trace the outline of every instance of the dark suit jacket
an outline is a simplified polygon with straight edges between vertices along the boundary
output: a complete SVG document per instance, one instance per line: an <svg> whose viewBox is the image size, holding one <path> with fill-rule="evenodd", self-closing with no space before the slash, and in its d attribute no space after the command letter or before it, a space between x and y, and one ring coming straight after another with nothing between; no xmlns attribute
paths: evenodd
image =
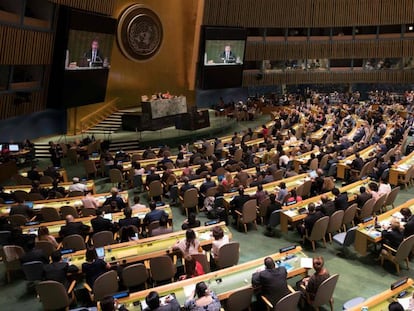
<svg viewBox="0 0 414 311"><path fill-rule="evenodd" d="M61 227L59 234L62 237L64 237L75 234L83 235L85 234L89 231L90 227L86 225L85 225L81 222L73 222Z"/></svg>
<svg viewBox="0 0 414 311"><path fill-rule="evenodd" d="M382 237L384 241L384 243L392 247L392 248L397 249L403 239L403 233L398 230L383 230L382 233Z"/></svg>
<svg viewBox="0 0 414 311"><path fill-rule="evenodd" d="M112 196L108 198L107 198L102 206L109 205L115 209L120 210L126 207L126 205L122 198L119 196ZM116 209L115 207L116 204Z"/></svg>
<svg viewBox="0 0 414 311"><path fill-rule="evenodd" d="M369 193L367 192L363 192L365 193L362 193L358 195L357 196L356 202L357 202L359 208L363 208L362 207L365 203L368 200L373 196Z"/></svg>
<svg viewBox="0 0 414 311"><path fill-rule="evenodd" d="M150 183L155 180L161 180L161 177L157 174L149 174L148 176L147 174L146 181L147 186L149 186Z"/></svg>
<svg viewBox="0 0 414 311"><path fill-rule="evenodd" d="M96 61L99 62L103 62L104 60L104 56L101 54L99 48L96 53ZM85 52L84 57L89 58L87 59L92 59L92 50L90 49L89 51Z"/></svg>
<svg viewBox="0 0 414 311"><path fill-rule="evenodd" d="M22 204L18 204L20 205L12 206L9 215L14 215L19 214L24 216L27 218L31 218L34 214L33 210L26 205Z"/></svg>
<svg viewBox="0 0 414 311"><path fill-rule="evenodd" d="M20 259L21 263L25 263L33 261L40 261L44 263L44 264L48 264L49 262L49 260L43 251L44 250L38 249L33 249L33 250L26 252Z"/></svg>
<svg viewBox="0 0 414 311"><path fill-rule="evenodd" d="M236 60L236 56L231 50L229 53L229 57L228 62L235 62ZM224 51L220 54L220 58L224 60L226 57L226 52Z"/></svg>
<svg viewBox="0 0 414 311"><path fill-rule="evenodd" d="M316 221L321 218L325 215L321 213L323 212L317 211L315 213L311 214L308 215L304 220L305 229L307 230L308 234L311 234L313 227Z"/></svg>
<svg viewBox="0 0 414 311"><path fill-rule="evenodd" d="M346 210L348 206L348 197L346 193L341 193L335 198L334 202L336 211L337 210Z"/></svg>
<svg viewBox="0 0 414 311"><path fill-rule="evenodd" d="M135 217L130 217L132 218L128 218L120 219L118 223L119 225L119 227L126 227L132 225L136 226L138 229L140 226L140 222L139 218Z"/></svg>
<svg viewBox="0 0 414 311"><path fill-rule="evenodd" d="M320 211L326 216L331 216L335 211L335 205L333 201L330 200L324 203L320 206Z"/></svg>
<svg viewBox="0 0 414 311"><path fill-rule="evenodd" d="M78 269L75 265L70 266L65 262L53 262L55 263L48 264L43 266L44 276L46 280L51 280L56 281L61 283L66 287L67 287L69 283L67 277L67 273L70 272L74 272L78 271Z"/></svg>
<svg viewBox="0 0 414 311"><path fill-rule="evenodd" d="M216 184L214 181L207 182L207 181L203 183L200 187L200 191L201 193L205 193L208 189L213 187L217 185Z"/></svg>
<svg viewBox="0 0 414 311"><path fill-rule="evenodd" d="M260 272L254 273L252 277L252 284L254 287L261 286L261 292L265 297L269 299L272 304L274 305L283 297L288 294L289 294L289 290L287 286L287 270L283 267L279 267L274 269L266 269Z"/></svg>
<svg viewBox="0 0 414 311"><path fill-rule="evenodd" d="M242 211L242 208L245 202L246 203L249 199L250 201L250 196L243 194L245 195L240 196L240 195L235 196L231 202L230 203L231 205L235 210Z"/></svg>
<svg viewBox="0 0 414 311"><path fill-rule="evenodd" d="M181 306L180 305L176 299L173 299L167 304L159 307L155 309L145 308L144 311L177 311L181 310Z"/></svg>
<svg viewBox="0 0 414 311"><path fill-rule="evenodd" d="M409 236L414 234L414 217L413 217L405 224L404 229L404 238L409 237Z"/></svg>
<svg viewBox="0 0 414 311"><path fill-rule="evenodd" d="M111 221L100 216L96 216L98 217L92 219L91 221L92 229L93 227L93 232L95 233L103 231L112 231L114 227Z"/></svg>

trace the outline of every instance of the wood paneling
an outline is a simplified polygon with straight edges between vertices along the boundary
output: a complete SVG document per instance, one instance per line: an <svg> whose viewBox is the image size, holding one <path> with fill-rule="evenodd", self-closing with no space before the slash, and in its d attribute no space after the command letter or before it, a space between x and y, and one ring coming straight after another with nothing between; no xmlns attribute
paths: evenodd
<svg viewBox="0 0 414 311"><path fill-rule="evenodd" d="M356 40L330 42L326 41L308 42L261 42L247 41L245 59L247 61L274 60L296 59L327 58L345 59L352 58L369 58L408 57L413 55L414 40L382 40L380 41L374 40L354 41Z"/></svg>
<svg viewBox="0 0 414 311"><path fill-rule="evenodd" d="M412 83L414 80L414 71L408 70L394 71L390 70L386 71L352 71L330 72L284 72L264 73L262 79L258 79L259 70L245 70L243 77L243 86L262 85L293 84L321 83L319 84L351 83Z"/></svg>
<svg viewBox="0 0 414 311"><path fill-rule="evenodd" d="M114 6L116 0L49 0L50 2L71 7L102 14L107 15L111 15L113 14Z"/></svg>
<svg viewBox="0 0 414 311"><path fill-rule="evenodd" d="M11 64L26 65L24 64L36 65L51 64L52 59L53 41L53 33L49 32L43 32L28 30L10 26L0 25L0 64Z"/></svg>
<svg viewBox="0 0 414 311"><path fill-rule="evenodd" d="M0 95L0 119L5 119L21 115L29 114L35 112L40 111L45 109L46 97L46 91L42 89L42 90L30 93L29 98L30 102L18 104L14 103L17 96L16 94L6 94Z"/></svg>
<svg viewBox="0 0 414 311"><path fill-rule="evenodd" d="M414 19L414 0L314 0L310 1L300 0L206 0L206 5L204 19L204 25L240 26L245 27L320 27L366 25L380 25L412 23Z"/></svg>

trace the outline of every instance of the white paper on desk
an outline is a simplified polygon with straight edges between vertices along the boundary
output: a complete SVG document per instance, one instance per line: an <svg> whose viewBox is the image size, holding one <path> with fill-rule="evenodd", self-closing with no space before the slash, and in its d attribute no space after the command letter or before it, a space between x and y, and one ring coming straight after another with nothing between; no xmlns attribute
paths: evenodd
<svg viewBox="0 0 414 311"><path fill-rule="evenodd" d="M311 258L301 258L301 260L300 264L301 268L309 268L309 269L313 267L313 259Z"/></svg>
<svg viewBox="0 0 414 311"><path fill-rule="evenodd" d="M414 301L412 302L411 303L412 298L410 297L406 297L408 298L403 298L397 299L398 301L402 306L404 310L410 310L408 311L414 310Z"/></svg>
<svg viewBox="0 0 414 311"><path fill-rule="evenodd" d="M195 289L195 285L187 285L189 286L184 286L183 288L185 296L187 299L189 298L193 298L190 296L192 296Z"/></svg>
<svg viewBox="0 0 414 311"><path fill-rule="evenodd" d="M288 211L284 211L284 212L287 216L292 217L297 215L296 211L286 210Z"/></svg>
<svg viewBox="0 0 414 311"><path fill-rule="evenodd" d="M201 233L199 236L199 239L204 240L210 240L211 238L211 233L209 232L203 232L205 233Z"/></svg>

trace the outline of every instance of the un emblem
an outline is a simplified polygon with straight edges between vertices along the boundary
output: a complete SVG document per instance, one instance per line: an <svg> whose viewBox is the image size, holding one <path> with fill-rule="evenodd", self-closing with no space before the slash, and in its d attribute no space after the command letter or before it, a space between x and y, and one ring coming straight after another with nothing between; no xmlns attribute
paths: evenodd
<svg viewBox="0 0 414 311"><path fill-rule="evenodd" d="M125 56L134 61L141 61L149 59L155 55L161 47L163 36L163 31L161 21L155 12L139 4L137 4L129 7L122 13L118 23L117 38L118 43L121 50Z"/></svg>

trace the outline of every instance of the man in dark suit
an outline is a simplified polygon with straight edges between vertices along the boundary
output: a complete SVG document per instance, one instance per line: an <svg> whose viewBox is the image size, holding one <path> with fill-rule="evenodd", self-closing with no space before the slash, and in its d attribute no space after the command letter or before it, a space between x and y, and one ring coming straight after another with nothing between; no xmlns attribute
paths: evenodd
<svg viewBox="0 0 414 311"><path fill-rule="evenodd" d="M382 235L383 243L388 245L394 249L398 249L399 245L400 245L404 238L404 236L400 229L400 222L397 220L392 220L390 228L388 230L384 230L382 231Z"/></svg>
<svg viewBox="0 0 414 311"><path fill-rule="evenodd" d="M156 172L156 168L154 167L153 166L150 170L150 174L147 175L146 180L146 186L149 187L150 183L153 181L157 180L161 180L161 177Z"/></svg>
<svg viewBox="0 0 414 311"><path fill-rule="evenodd" d="M168 218L168 213L163 209L156 209L156 203L152 201L152 202L149 203L150 212L146 214L143 221L145 225L147 225L152 222L157 221L159 221L161 217L166 215Z"/></svg>
<svg viewBox="0 0 414 311"><path fill-rule="evenodd" d="M366 188L363 186L361 186L360 189L360 194L357 195L356 203L358 204L358 208L362 208L366 201L373 197L372 196L370 193L366 192Z"/></svg>
<svg viewBox="0 0 414 311"><path fill-rule="evenodd" d="M132 217L132 209L130 208L125 208L124 210L124 214L125 218L124 219L120 219L118 223L120 228L122 227L126 227L132 225L136 226L138 229L140 226L140 222L139 218L135 217Z"/></svg>
<svg viewBox="0 0 414 311"><path fill-rule="evenodd" d="M66 218L66 225L62 226L60 230L59 235L62 239L63 238L70 235L76 234L84 236L89 232L90 228L89 226L85 225L81 222L76 222L74 221L74 217L71 215L67 215Z"/></svg>
<svg viewBox="0 0 414 311"><path fill-rule="evenodd" d="M405 225L404 228L404 238L406 238L412 235L414 235L414 216L411 216L411 217Z"/></svg>
<svg viewBox="0 0 414 311"><path fill-rule="evenodd" d="M215 182L211 180L211 176L209 175L207 175L205 181L200 187L200 193L205 194L209 188L215 187L216 185L216 183Z"/></svg>
<svg viewBox="0 0 414 311"><path fill-rule="evenodd" d="M194 185L193 185L189 183L189 179L188 177L184 177L183 179L184 185L182 185L179 191L180 195L183 196L184 196L185 191L190 190L188 189L194 188Z"/></svg>
<svg viewBox="0 0 414 311"><path fill-rule="evenodd" d="M241 212L244 204L245 203L249 200L250 200L250 196L244 194L244 190L243 187L239 187L238 195L233 198L230 203L230 208L232 212L233 217L236 218L237 218L236 210L240 212Z"/></svg>
<svg viewBox="0 0 414 311"><path fill-rule="evenodd" d="M33 165L29 171L27 173L27 177L33 181L35 180L39 181L41 176L38 170L36 165Z"/></svg>
<svg viewBox="0 0 414 311"><path fill-rule="evenodd" d="M9 213L10 216L20 214L18 215L22 215L25 217L29 220L30 219L34 216L34 213L32 209L26 205L25 205L23 201L19 200L18 201L18 205L12 206Z"/></svg>
<svg viewBox="0 0 414 311"><path fill-rule="evenodd" d="M319 210L326 216L331 216L335 211L335 205L333 201L329 199L327 195L325 194L321 196L321 199L322 203L319 207Z"/></svg>
<svg viewBox="0 0 414 311"><path fill-rule="evenodd" d="M264 261L265 269L261 271L257 272L252 275L252 283L253 287L261 287L260 294L264 296L274 305L283 297L290 293L287 284L287 272L285 267L275 267L275 261L270 257L266 257Z"/></svg>
<svg viewBox="0 0 414 311"><path fill-rule="evenodd" d="M220 55L220 59L225 63L235 63L236 61L236 55L231 51L231 47L230 45L226 45L223 52Z"/></svg>
<svg viewBox="0 0 414 311"><path fill-rule="evenodd" d="M361 158L359 152L355 153L355 158L352 162L350 166L352 170L353 169L359 171L361 171L364 165L364 160Z"/></svg>
<svg viewBox="0 0 414 311"><path fill-rule="evenodd" d="M112 222L108 219L105 219L103 216L103 212L101 209L97 209L96 212L96 217L91 220L91 224L93 229L94 234L98 232L105 231L114 231L114 226Z"/></svg>
<svg viewBox="0 0 414 311"><path fill-rule="evenodd" d="M156 291L152 291L146 296L145 300L148 307L143 310L146 311L177 311L181 310L180 304L178 303L177 299L166 299L166 304L162 305L160 305L160 299L158 294Z"/></svg>
<svg viewBox="0 0 414 311"><path fill-rule="evenodd" d="M317 220L325 216L324 215L321 211L316 211L316 207L314 203L310 203L308 206L308 214L305 218L303 224L302 224L298 226L298 231L301 236L302 236L306 233L311 234L313 227Z"/></svg>
<svg viewBox="0 0 414 311"><path fill-rule="evenodd" d="M95 38L91 43L91 48L89 51L85 52L84 57L85 57L93 63L100 62L102 63L104 58L99 49L99 42L97 38Z"/></svg>
<svg viewBox="0 0 414 311"><path fill-rule="evenodd" d="M335 197L334 202L336 211L337 210L343 210L345 211L348 207L348 197L346 193L340 193L339 189L338 188L334 188L332 191L332 193Z"/></svg>
<svg viewBox="0 0 414 311"><path fill-rule="evenodd" d="M45 253L40 249L36 249L35 246L35 239L29 239L27 242L27 250L25 254L19 259L22 264L34 261L40 261L45 264L49 264L49 260Z"/></svg>
<svg viewBox="0 0 414 311"><path fill-rule="evenodd" d="M111 197L107 198L103 204L103 206L109 205L110 206L112 211L118 211L126 207L126 204L121 196L117 195L119 194L118 188L114 187L111 190Z"/></svg>
<svg viewBox="0 0 414 311"><path fill-rule="evenodd" d="M62 260L61 252L58 250L53 252L51 256L53 263L44 265L43 268L45 280L50 280L62 283L66 289L69 285L67 277L67 273L77 272L78 268L74 265L70 265Z"/></svg>

